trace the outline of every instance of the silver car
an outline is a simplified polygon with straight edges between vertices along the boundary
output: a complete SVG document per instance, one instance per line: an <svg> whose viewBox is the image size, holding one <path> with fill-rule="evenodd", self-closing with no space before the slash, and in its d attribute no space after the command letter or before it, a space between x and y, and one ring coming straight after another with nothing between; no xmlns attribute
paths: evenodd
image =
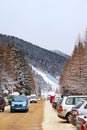
<svg viewBox="0 0 87 130"><path fill-rule="evenodd" d="M59 117L66 120L68 122L70 122L71 115L71 111L72 107L75 107L73 106L79 102L79 101L83 100L87 100L87 95L84 96L82 95L77 96L79 95L74 95L72 96L63 96L62 99L59 100L61 100L58 105L57 109L57 113L58 117Z"/></svg>
<svg viewBox="0 0 87 130"><path fill-rule="evenodd" d="M83 100L84 101L81 101L76 105L72 108L71 115L70 123L74 125L76 125L76 116L84 114L87 114L87 101Z"/></svg>
<svg viewBox="0 0 87 130"><path fill-rule="evenodd" d="M87 115L80 115L76 117L76 130L87 130Z"/></svg>

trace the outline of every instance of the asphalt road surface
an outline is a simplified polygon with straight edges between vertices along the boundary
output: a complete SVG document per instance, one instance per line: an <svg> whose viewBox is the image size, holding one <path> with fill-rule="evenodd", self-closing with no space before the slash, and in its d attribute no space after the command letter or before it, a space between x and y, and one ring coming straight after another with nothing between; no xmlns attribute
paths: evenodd
<svg viewBox="0 0 87 130"><path fill-rule="evenodd" d="M57 113L55 109L53 109L51 103L48 101L39 100L37 103L32 103L28 106L30 106L30 110L27 112L15 112L11 113L9 107L9 106L6 108L4 112L0 111L0 130L76 130L76 128L70 124L66 123L67 122L57 117Z"/></svg>
<svg viewBox="0 0 87 130"><path fill-rule="evenodd" d="M42 125L43 115L44 111L43 113L44 105L44 101L38 101L38 103L34 103L30 104L30 110L27 112L15 112L11 113L9 109L9 108L4 111L5 112L0 112L0 130L42 130Z"/></svg>

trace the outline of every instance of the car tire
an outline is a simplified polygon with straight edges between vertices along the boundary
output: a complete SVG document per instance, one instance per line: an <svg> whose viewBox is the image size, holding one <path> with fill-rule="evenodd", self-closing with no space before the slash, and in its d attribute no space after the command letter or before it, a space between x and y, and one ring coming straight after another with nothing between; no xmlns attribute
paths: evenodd
<svg viewBox="0 0 87 130"><path fill-rule="evenodd" d="M70 123L71 115L71 113L68 113L66 116L67 123Z"/></svg>
<svg viewBox="0 0 87 130"><path fill-rule="evenodd" d="M4 111L6 109L3 107L2 111Z"/></svg>
<svg viewBox="0 0 87 130"><path fill-rule="evenodd" d="M11 109L10 112L14 112L15 111Z"/></svg>

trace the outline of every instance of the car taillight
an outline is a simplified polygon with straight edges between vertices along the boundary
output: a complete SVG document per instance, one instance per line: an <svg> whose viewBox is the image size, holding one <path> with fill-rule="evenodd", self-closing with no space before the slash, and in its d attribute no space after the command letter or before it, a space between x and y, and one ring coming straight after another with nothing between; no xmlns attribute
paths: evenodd
<svg viewBox="0 0 87 130"><path fill-rule="evenodd" d="M77 116L77 115L81 114L77 111L72 111L72 114Z"/></svg>
<svg viewBox="0 0 87 130"><path fill-rule="evenodd" d="M59 106L59 111L62 112L63 111L63 107L61 106Z"/></svg>
<svg viewBox="0 0 87 130"><path fill-rule="evenodd" d="M81 125L81 130L85 130L86 121L85 123L85 120L82 126Z"/></svg>
<svg viewBox="0 0 87 130"><path fill-rule="evenodd" d="M85 130L84 126L81 126L81 130Z"/></svg>

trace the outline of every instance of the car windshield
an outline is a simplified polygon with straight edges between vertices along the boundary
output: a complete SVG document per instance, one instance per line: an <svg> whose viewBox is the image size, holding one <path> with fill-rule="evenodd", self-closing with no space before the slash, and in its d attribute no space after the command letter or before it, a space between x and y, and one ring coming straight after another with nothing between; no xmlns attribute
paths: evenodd
<svg viewBox="0 0 87 130"><path fill-rule="evenodd" d="M18 101L19 102L26 101L26 97L24 96L14 96L13 100L17 102Z"/></svg>
<svg viewBox="0 0 87 130"><path fill-rule="evenodd" d="M29 98L34 99L36 98L36 96L32 96Z"/></svg>
<svg viewBox="0 0 87 130"><path fill-rule="evenodd" d="M59 97L55 97L54 100L56 103L58 101Z"/></svg>

